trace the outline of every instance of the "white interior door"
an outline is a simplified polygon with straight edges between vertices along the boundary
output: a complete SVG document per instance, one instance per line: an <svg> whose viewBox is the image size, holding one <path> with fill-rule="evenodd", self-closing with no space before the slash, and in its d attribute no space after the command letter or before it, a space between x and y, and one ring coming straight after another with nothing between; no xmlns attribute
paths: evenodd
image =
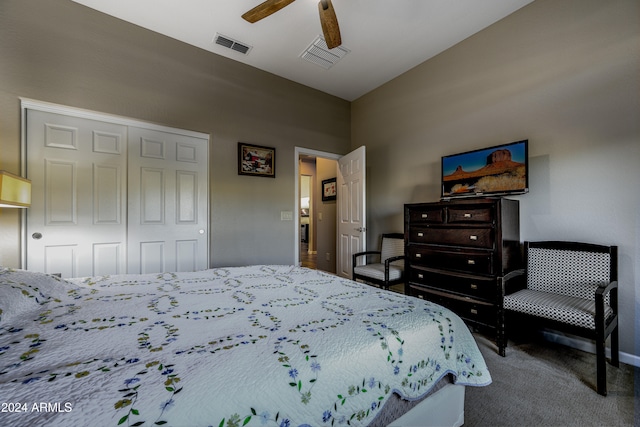
<svg viewBox="0 0 640 427"><path fill-rule="evenodd" d="M208 167L208 141L202 138L153 130L131 127L129 131L129 205L128 268L130 273L151 273L167 271L193 271L208 268L208 239L207 235L208 215Z"/></svg>
<svg viewBox="0 0 640 427"><path fill-rule="evenodd" d="M366 189L365 172L366 160L365 156L366 152L365 147L363 146L338 159L337 188L337 228L338 232L337 245L337 274L350 279L352 275L352 254L357 252L366 250L366 201L365 197Z"/></svg>
<svg viewBox="0 0 640 427"><path fill-rule="evenodd" d="M32 206L27 210L26 239L26 263L27 269L49 273L59 273L64 277L74 277L126 272L126 150L127 128L121 125L48 112L27 110L26 127L27 177L32 180Z"/></svg>

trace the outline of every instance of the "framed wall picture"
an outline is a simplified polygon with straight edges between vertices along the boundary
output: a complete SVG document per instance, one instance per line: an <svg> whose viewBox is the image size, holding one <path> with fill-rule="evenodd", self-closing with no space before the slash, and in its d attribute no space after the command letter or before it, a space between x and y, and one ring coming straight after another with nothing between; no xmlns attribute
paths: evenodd
<svg viewBox="0 0 640 427"><path fill-rule="evenodd" d="M330 178L322 181L322 201L336 200L337 191L336 184L336 178Z"/></svg>
<svg viewBox="0 0 640 427"><path fill-rule="evenodd" d="M275 148L261 146L239 142L238 145L238 175L248 175L275 178Z"/></svg>

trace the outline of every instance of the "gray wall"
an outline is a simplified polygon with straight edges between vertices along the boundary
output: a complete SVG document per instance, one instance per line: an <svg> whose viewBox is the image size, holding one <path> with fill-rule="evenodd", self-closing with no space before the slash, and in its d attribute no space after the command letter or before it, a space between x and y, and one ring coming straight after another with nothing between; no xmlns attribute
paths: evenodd
<svg viewBox="0 0 640 427"><path fill-rule="evenodd" d="M620 319L621 351L639 356L638 321L640 274L640 192L637 187L640 182L640 3L636 0L538 0L503 20L352 103L352 148L367 144L367 166L369 246L375 246L380 232L403 230L402 207L404 203L438 200L440 195L440 156L523 139L530 140L530 193L520 197L522 240L573 240L619 245Z"/></svg>
<svg viewBox="0 0 640 427"><path fill-rule="evenodd" d="M1 0L0 5L0 169L20 173L20 97L72 106L210 134L211 266L275 263L286 264L293 263L296 248L294 221L281 221L280 211L295 211L295 146L342 154L348 152L350 137L350 106L348 102L160 35L100 13L67 0ZM237 141L276 147L276 179L237 175ZM0 265L19 267L19 214L16 210L0 209ZM328 115L332 120L317 120Z"/></svg>

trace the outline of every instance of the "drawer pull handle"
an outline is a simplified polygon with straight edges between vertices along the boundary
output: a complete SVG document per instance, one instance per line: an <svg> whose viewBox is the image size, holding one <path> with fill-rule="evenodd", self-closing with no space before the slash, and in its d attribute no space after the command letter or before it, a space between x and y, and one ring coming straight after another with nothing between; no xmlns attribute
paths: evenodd
<svg viewBox="0 0 640 427"><path fill-rule="evenodd" d="M418 275L419 280L420 279L424 279L424 275L420 273Z"/></svg>
<svg viewBox="0 0 640 427"><path fill-rule="evenodd" d="M418 232L417 235L419 237L424 237L424 233L422 232Z"/></svg>
<svg viewBox="0 0 640 427"><path fill-rule="evenodd" d="M470 258L467 262L468 265L475 265L475 260L471 259Z"/></svg>
<svg viewBox="0 0 640 427"><path fill-rule="evenodd" d="M470 234L469 239L473 241L477 241L478 240L478 236L476 235L471 235Z"/></svg>
<svg viewBox="0 0 640 427"><path fill-rule="evenodd" d="M421 258L422 255L419 253L418 252L415 256L417 257L415 258Z"/></svg>
<svg viewBox="0 0 640 427"><path fill-rule="evenodd" d="M428 214L426 213L422 213L421 218L424 219L428 218Z"/></svg>
<svg viewBox="0 0 640 427"><path fill-rule="evenodd" d="M471 218L472 216L472 214L470 213L466 213L462 216L464 216L464 218Z"/></svg>
<svg viewBox="0 0 640 427"><path fill-rule="evenodd" d="M470 310L471 314L475 315L479 314L478 313L477 309L472 309Z"/></svg>
<svg viewBox="0 0 640 427"><path fill-rule="evenodd" d="M476 284L471 284L470 287L471 289L476 290L478 289L478 285Z"/></svg>

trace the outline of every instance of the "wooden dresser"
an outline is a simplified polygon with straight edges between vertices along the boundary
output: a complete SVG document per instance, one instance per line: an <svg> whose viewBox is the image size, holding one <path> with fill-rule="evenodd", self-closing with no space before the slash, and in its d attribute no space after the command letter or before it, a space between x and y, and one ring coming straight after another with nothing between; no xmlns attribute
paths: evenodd
<svg viewBox="0 0 640 427"><path fill-rule="evenodd" d="M430 300L449 308L471 325L488 327L495 332L498 351L503 357L505 348L503 300L507 274L521 267L521 256L519 228L519 203L515 200L496 198L463 199L430 203L406 204L404 214L407 292L411 295Z"/></svg>

